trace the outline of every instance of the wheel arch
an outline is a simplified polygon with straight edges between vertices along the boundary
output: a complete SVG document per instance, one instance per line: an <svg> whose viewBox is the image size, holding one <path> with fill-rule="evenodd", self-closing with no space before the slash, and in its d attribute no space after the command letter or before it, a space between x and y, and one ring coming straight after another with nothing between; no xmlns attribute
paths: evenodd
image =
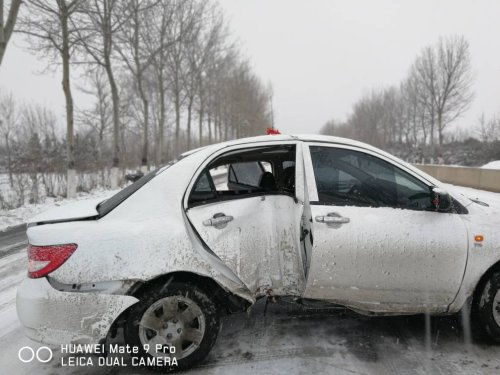
<svg viewBox="0 0 500 375"><path fill-rule="evenodd" d="M190 283L195 285L204 291L218 303L228 313L232 313L245 311L251 304L245 299L230 292L224 288L216 281L212 278L191 272L185 271L176 271L157 276L146 281L137 281L128 291L126 294L140 299L142 294L146 291L155 288L167 286L171 281Z"/></svg>
<svg viewBox="0 0 500 375"><path fill-rule="evenodd" d="M472 295L472 306L473 310L476 307L481 296L482 291L486 283L493 273L500 271L500 260L498 260L498 261L488 268L479 279L475 286L474 291Z"/></svg>
<svg viewBox="0 0 500 375"><path fill-rule="evenodd" d="M130 287L126 294L134 297L140 300L142 295L147 291L156 288L164 287L173 281L180 282L190 283L195 285L204 291L210 297L214 298L217 305L221 307L220 311L229 314L246 311L251 305L249 301L228 291L213 279L209 277L186 271L176 271L157 276L151 279L144 281L137 281ZM106 339L108 341L116 337L118 328L122 326L126 320L130 310L135 304L122 312L115 320L109 330Z"/></svg>

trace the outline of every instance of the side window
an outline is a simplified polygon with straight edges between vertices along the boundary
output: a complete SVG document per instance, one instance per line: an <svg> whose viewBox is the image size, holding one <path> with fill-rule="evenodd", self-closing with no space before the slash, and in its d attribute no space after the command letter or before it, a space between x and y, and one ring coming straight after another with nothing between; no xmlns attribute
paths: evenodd
<svg viewBox="0 0 500 375"><path fill-rule="evenodd" d="M208 176L207 173L203 173L200 177L200 178L197 184L196 183L195 191L198 192L210 192L212 191L212 187Z"/></svg>
<svg viewBox="0 0 500 375"><path fill-rule="evenodd" d="M356 151L338 148L315 146L310 146L311 155L318 193L320 202L335 205L346 205L380 207L390 207L421 210L432 209L430 188L419 180L388 162L371 155Z"/></svg>
<svg viewBox="0 0 500 375"><path fill-rule="evenodd" d="M258 162L244 162L240 163L235 163L230 165L229 182L234 183L245 185L252 187L258 187L262 174L265 172L261 166Z"/></svg>
<svg viewBox="0 0 500 375"><path fill-rule="evenodd" d="M216 198L216 190L213 181L212 176L205 171L205 172L200 175L190 196L190 200L198 202L198 201L202 201L211 200Z"/></svg>
<svg viewBox="0 0 500 375"><path fill-rule="evenodd" d="M280 145L276 146L256 147L248 149L229 152L220 156L209 164L205 170L198 178L189 196L189 205L199 205L219 200L240 199L256 194L276 194L295 195L295 145Z"/></svg>

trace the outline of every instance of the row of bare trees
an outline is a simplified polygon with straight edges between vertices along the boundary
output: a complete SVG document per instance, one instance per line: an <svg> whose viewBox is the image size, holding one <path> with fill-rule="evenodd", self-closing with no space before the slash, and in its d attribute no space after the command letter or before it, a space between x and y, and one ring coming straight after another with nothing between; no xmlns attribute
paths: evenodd
<svg viewBox="0 0 500 375"><path fill-rule="evenodd" d="M396 144L402 144L412 147L428 147L436 152L444 142L447 128L468 109L474 97L472 89L473 79L469 44L463 36L442 37L435 45L424 48L416 58L410 69L406 78L398 85L370 92L355 103L351 113L346 122L330 121L323 126L321 133L355 138L384 148Z"/></svg>
<svg viewBox="0 0 500 375"><path fill-rule="evenodd" d="M26 47L44 59L47 68L60 67L65 102L66 134L61 158L66 161L67 179L67 196L74 196L76 191L76 169L89 164L77 159L75 142L78 136L80 140L91 139L89 152L96 152L99 168L111 167L111 187L117 187L119 178L118 167L141 165L144 170L167 161L185 150L230 138L261 134L270 125L270 92L253 72L248 62L239 52L218 4L210 0L23 0L15 28L9 27L25 36ZM91 106L75 103L75 99L84 96L92 102ZM2 153L9 153L5 139ZM74 96L74 89L81 91L82 95ZM15 2L11 0L10 8L15 9ZM0 32L0 48L4 33Z"/></svg>
<svg viewBox="0 0 500 375"><path fill-rule="evenodd" d="M64 186L58 181L64 170L60 149L64 147L64 143L57 135L57 120L54 113L41 106L30 104L22 104L16 101L12 95L0 92L0 133L1 141L0 154L7 173L0 175L0 209L11 208L30 202L35 203L39 201L40 195L50 196L65 193L58 188Z"/></svg>

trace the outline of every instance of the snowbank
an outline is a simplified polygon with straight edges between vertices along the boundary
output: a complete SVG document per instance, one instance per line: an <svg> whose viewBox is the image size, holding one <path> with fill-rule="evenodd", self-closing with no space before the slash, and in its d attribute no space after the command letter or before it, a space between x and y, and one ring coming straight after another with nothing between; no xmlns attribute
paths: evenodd
<svg viewBox="0 0 500 375"><path fill-rule="evenodd" d="M486 164L481 167L483 169L491 169L500 170L500 160L495 160L497 161L490 161L490 162Z"/></svg>

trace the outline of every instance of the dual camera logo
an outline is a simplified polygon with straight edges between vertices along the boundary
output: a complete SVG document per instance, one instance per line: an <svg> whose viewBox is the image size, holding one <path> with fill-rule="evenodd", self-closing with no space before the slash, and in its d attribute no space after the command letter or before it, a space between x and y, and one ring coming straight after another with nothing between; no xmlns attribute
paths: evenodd
<svg viewBox="0 0 500 375"><path fill-rule="evenodd" d="M18 359L24 363L28 363L32 362L36 358L37 362L45 363L49 362L53 358L53 353L51 349L47 346L43 346L39 347L36 351L32 348L28 346L23 346L25 347L20 348L18 352Z"/></svg>

